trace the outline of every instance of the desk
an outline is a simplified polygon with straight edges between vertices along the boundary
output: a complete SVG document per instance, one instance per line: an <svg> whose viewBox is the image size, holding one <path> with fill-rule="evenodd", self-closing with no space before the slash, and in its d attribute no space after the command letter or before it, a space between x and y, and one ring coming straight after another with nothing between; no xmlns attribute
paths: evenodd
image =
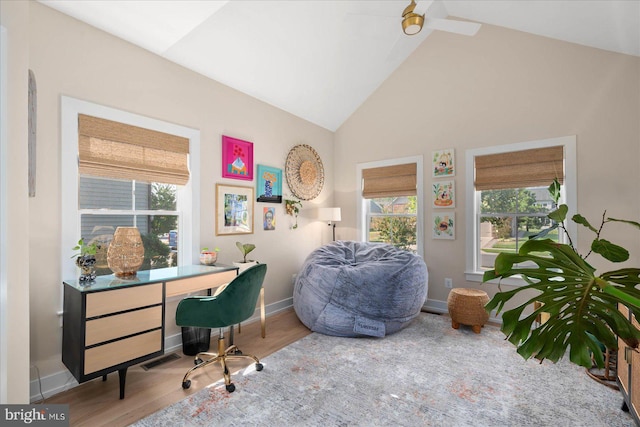
<svg viewBox="0 0 640 427"><path fill-rule="evenodd" d="M62 361L79 383L102 376L104 381L108 373L118 371L120 384L120 399L124 399L124 393L127 368L164 354L165 318L166 298L219 287L231 281L237 274L237 267L222 265L211 266L189 265L162 269L139 271L136 277L128 280L117 278L113 275L100 276L88 284L74 280L63 281L64 292ZM265 337L264 289L260 296L262 336Z"/></svg>

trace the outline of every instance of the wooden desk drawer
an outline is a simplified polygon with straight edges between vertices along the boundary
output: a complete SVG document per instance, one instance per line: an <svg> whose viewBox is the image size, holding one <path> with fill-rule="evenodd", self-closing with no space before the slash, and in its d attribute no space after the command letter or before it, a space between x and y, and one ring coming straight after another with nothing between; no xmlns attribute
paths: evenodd
<svg viewBox="0 0 640 427"><path fill-rule="evenodd" d="M84 375L88 374L156 352L162 349L162 330L149 331L150 332L89 349L85 351L85 358Z"/></svg>
<svg viewBox="0 0 640 427"><path fill-rule="evenodd" d="M139 286L103 292L90 293L86 297L86 318L88 318L151 305L162 303L162 283L150 284L152 285Z"/></svg>
<svg viewBox="0 0 640 427"><path fill-rule="evenodd" d="M214 288L230 282L232 280L237 276L236 270L233 270L220 273L192 277L184 279L176 280L166 282L166 296L169 297Z"/></svg>
<svg viewBox="0 0 640 427"><path fill-rule="evenodd" d="M86 332L85 345L89 346L114 339L152 329L162 327L162 306L159 305L154 307L96 319L87 321L86 326Z"/></svg>

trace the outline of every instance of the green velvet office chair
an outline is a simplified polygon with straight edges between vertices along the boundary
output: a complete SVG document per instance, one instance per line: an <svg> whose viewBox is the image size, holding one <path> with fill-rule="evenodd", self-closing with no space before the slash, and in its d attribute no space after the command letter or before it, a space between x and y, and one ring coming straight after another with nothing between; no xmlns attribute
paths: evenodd
<svg viewBox="0 0 640 427"><path fill-rule="evenodd" d="M189 377L195 370L203 368L213 363L220 362L222 366L226 389L229 393L236 389L231 379L227 364L228 359L247 357L254 360L256 370L261 371L264 367L255 356L243 353L233 344L226 348L223 330L227 327L232 327L250 318L254 313L267 268L266 264L258 264L247 269L234 278L221 292L214 296L194 296L185 298L179 303L176 313L176 325L186 327L219 328L218 353L198 353L195 357L195 365L185 375L182 382L183 389L188 389L191 384ZM208 360L203 361L203 357L209 357Z"/></svg>

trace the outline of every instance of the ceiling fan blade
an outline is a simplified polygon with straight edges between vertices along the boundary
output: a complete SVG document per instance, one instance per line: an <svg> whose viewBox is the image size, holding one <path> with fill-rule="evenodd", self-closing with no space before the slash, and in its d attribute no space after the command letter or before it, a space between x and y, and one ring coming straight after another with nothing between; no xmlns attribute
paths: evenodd
<svg viewBox="0 0 640 427"><path fill-rule="evenodd" d="M430 29L445 31L470 36L475 35L481 26L481 24L472 22L443 19L425 17L424 27Z"/></svg>
<svg viewBox="0 0 640 427"><path fill-rule="evenodd" d="M435 0L416 0L417 4L414 10L414 13L421 15L425 14L429 10L433 7L434 1Z"/></svg>

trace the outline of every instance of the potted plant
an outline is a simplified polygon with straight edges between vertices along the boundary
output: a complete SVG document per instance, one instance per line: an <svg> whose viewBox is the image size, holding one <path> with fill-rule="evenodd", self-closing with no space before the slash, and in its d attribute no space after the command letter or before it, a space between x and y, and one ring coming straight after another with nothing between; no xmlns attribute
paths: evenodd
<svg viewBox="0 0 640 427"><path fill-rule="evenodd" d="M77 245L71 249L75 251L80 251L71 256L76 258L76 264L81 270L81 274L79 277L79 281L83 282L95 280L96 276L95 268L96 260L96 255L97 251L101 246L95 243L85 244L83 237L78 241Z"/></svg>
<svg viewBox="0 0 640 427"><path fill-rule="evenodd" d="M298 215L300 210L301 207L302 209L302 204L300 200L285 199L285 209L287 214L294 217L295 222L293 226L290 228L295 229L298 227L297 220Z"/></svg>
<svg viewBox="0 0 640 427"><path fill-rule="evenodd" d="M217 247L210 251L208 247L203 247L200 253L200 263L204 265L214 265L217 261L217 253L221 250Z"/></svg>
<svg viewBox="0 0 640 427"><path fill-rule="evenodd" d="M239 273L252 266L258 264L258 262L253 260L247 260L247 255L254 250L256 246L253 244L244 244L240 242L236 242L236 246L241 253L243 257L242 261L237 261L232 263L239 268Z"/></svg>
<svg viewBox="0 0 640 427"><path fill-rule="evenodd" d="M624 305L633 311L640 319L640 290L635 288L640 282L640 268L624 268L598 274L586 260L589 255L595 253L614 263L626 261L630 256L627 250L601 237L604 226L613 223L620 223L640 228L640 223L608 217L604 211L599 228L593 227L586 218L579 214L574 215L571 219L596 234L589 253L584 256L578 253L565 226L568 207L563 204L559 206L560 186L557 180L548 188L557 208L547 215L556 224L524 243L517 253L502 253L497 256L494 269L484 273L483 282L519 275L528 284L510 291L497 293L486 306L487 310L497 309L498 314L508 301L524 292L528 296L533 291L534 295L517 307L504 312L502 330L523 358L548 359L556 363L570 347L570 362L589 368L595 363L601 369L604 365L603 353L597 341L610 349L618 349L617 335L630 347L637 350L640 340L640 333L618 309L618 304ZM557 243L550 239L544 239L553 228L563 232L567 237L568 244ZM549 317L543 324L534 325L536 318L543 313ZM523 311L530 306L534 308L531 314L523 315Z"/></svg>

